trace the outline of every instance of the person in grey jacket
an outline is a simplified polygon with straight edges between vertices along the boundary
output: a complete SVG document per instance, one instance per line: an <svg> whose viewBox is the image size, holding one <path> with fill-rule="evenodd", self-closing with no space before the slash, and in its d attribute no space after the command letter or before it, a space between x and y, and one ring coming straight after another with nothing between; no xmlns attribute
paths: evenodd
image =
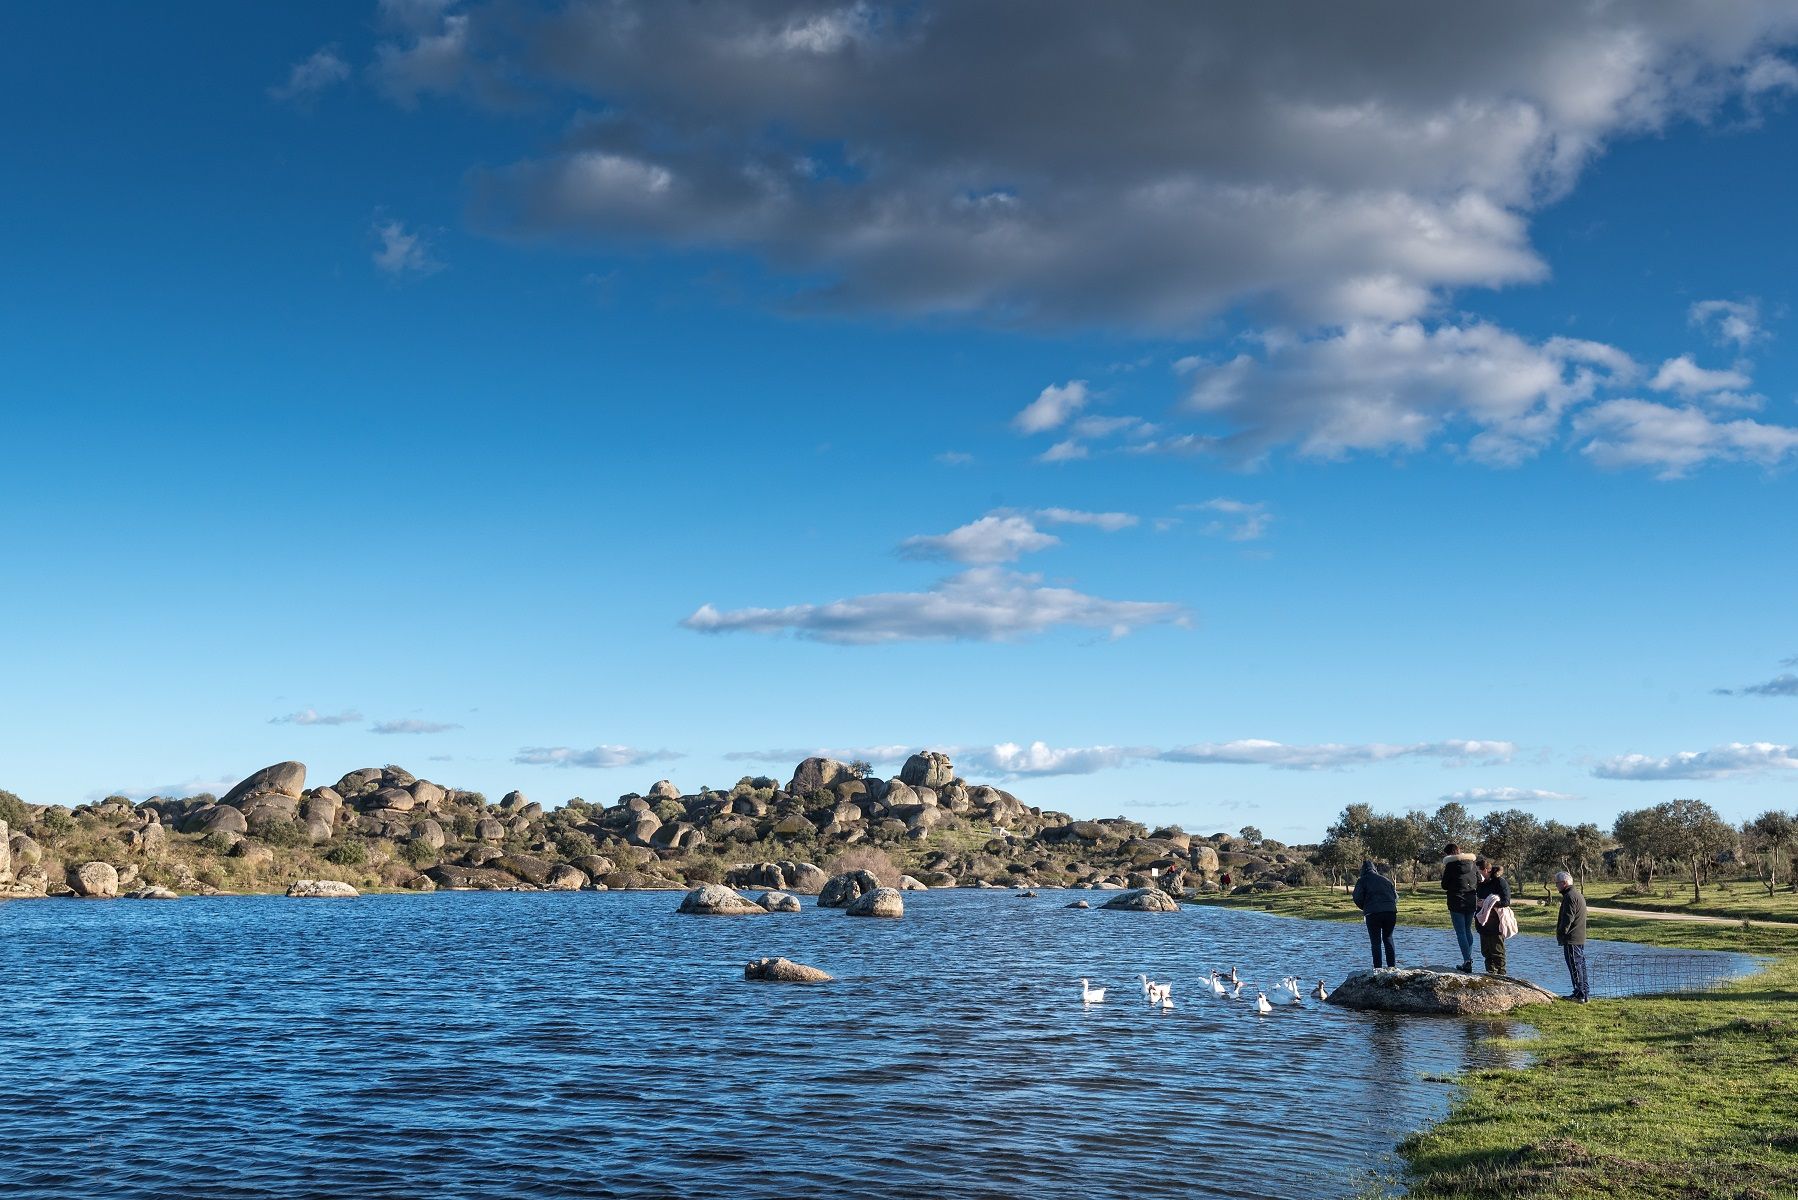
<svg viewBox="0 0 1798 1200"><path fill-rule="evenodd" d="M1587 931L1587 906L1582 893L1574 884L1570 874L1564 871L1556 874L1554 883L1561 896L1556 928L1556 940L1562 947L1571 978L1573 991L1568 998L1582 1004L1589 1001L1589 982L1585 950Z"/></svg>
<svg viewBox="0 0 1798 1200"><path fill-rule="evenodd" d="M1396 966L1393 935L1398 909L1396 888L1393 883L1379 872L1372 859L1363 861L1360 875L1352 892L1353 903L1364 912L1375 968Z"/></svg>

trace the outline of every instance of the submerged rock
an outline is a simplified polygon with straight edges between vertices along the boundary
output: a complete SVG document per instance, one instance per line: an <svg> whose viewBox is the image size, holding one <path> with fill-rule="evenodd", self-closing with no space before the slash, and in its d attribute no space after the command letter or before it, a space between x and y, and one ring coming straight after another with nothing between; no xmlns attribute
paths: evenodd
<svg viewBox="0 0 1798 1200"><path fill-rule="evenodd" d="M161 886L151 885L131 891L125 894L123 898L137 900L174 900L179 899L178 894L172 890Z"/></svg>
<svg viewBox="0 0 1798 1200"><path fill-rule="evenodd" d="M865 893L847 907L845 915L854 916L888 918L902 918L904 913L903 898L898 888L877 887L873 890Z"/></svg>
<svg viewBox="0 0 1798 1200"><path fill-rule="evenodd" d="M799 900L786 892L771 890L762 895L757 902L762 908L771 913L797 913L802 911L802 906Z"/></svg>
<svg viewBox="0 0 1798 1200"><path fill-rule="evenodd" d="M753 915L766 914L769 910L731 889L717 884L705 884L688 892L678 909L680 913L698 915Z"/></svg>
<svg viewBox="0 0 1798 1200"><path fill-rule="evenodd" d="M1086 900L1081 899L1064 906L1071 909L1089 909L1090 905Z"/></svg>
<svg viewBox="0 0 1798 1200"><path fill-rule="evenodd" d="M356 888L345 882L333 880L303 880L296 880L286 892L287 897L300 898L352 898L360 895Z"/></svg>
<svg viewBox="0 0 1798 1200"><path fill-rule="evenodd" d="M1173 898L1159 888L1150 887L1126 891L1110 899L1103 905L1104 909L1150 912L1179 912L1179 905Z"/></svg>
<svg viewBox="0 0 1798 1200"><path fill-rule="evenodd" d="M818 968L792 962L783 957L759 959L746 964L744 975L746 980L774 982L807 983L832 982L832 976Z"/></svg>
<svg viewBox="0 0 1798 1200"><path fill-rule="evenodd" d="M1502 1013L1521 1006L1551 1002L1557 996L1533 983L1509 977L1464 973L1447 968L1424 967L1420 968L1377 968L1356 972L1340 984L1329 996L1326 1002L1357 1010L1421 1014L1478 1015Z"/></svg>

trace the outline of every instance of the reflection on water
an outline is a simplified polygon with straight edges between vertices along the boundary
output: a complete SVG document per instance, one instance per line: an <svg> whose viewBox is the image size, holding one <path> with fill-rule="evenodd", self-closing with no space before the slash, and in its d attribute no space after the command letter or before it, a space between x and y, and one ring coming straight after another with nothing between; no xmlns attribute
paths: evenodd
<svg viewBox="0 0 1798 1200"><path fill-rule="evenodd" d="M5 1092L0 1171L8 1196L214 1197L807 1196L836 1191L862 1197L1327 1196L1349 1194L1405 1133L1445 1111L1453 1089L1420 1078L1498 1062L1489 1036L1506 1024L1354 1014L1310 1001L1265 1015L1199 991L1208 969L1232 967L1270 988L1284 974L1333 983L1366 961L1362 929L1197 906L1169 915L1070 910L1053 891L1036 900L952 891L910 896L902 922L855 920L830 911L751 918L679 917L676 894L448 894L305 902L274 898L187 899L174 904L38 902L0 904L0 973L8 998L0 1033ZM838 982L816 989L743 983L743 961L778 953L831 970ZM1527 936L1511 943L1513 971L1559 986L1557 948ZM1448 931L1401 930L1400 961L1441 961L1454 953ZM1175 981L1175 1011L1143 1006L1136 973ZM1113 988L1104 1005L1079 1004L1081 975Z"/></svg>

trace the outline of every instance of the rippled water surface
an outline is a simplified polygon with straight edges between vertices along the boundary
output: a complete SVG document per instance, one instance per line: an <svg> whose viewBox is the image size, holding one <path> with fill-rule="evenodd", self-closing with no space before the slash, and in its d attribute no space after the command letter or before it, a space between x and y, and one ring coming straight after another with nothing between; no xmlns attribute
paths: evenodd
<svg viewBox="0 0 1798 1200"><path fill-rule="evenodd" d="M58 901L0 903L0 1194L16 1197L104 1194L110 1197L992 1197L1327 1196L1351 1193L1405 1133L1444 1111L1450 1089L1419 1077L1491 1060L1486 1024L1352 1014L1311 1002L1265 1015L1199 991L1205 971L1235 965L1251 980L1340 978L1366 960L1361 928L1190 906L1176 915L1067 910L1069 895L945 892L909 896L903 921L856 920L830 910L744 918L679 917L675 893L452 893L319 902L256 897L106 904ZM744 983L743 961L776 953L828 969L838 981L818 988ZM1554 944L1525 936L1510 943L1513 972L1564 986ZM1447 931L1400 930L1401 961L1452 959ZM1135 975L1175 981L1175 1011L1148 1011ZM1112 986L1104 1005L1081 1006L1080 976Z"/></svg>

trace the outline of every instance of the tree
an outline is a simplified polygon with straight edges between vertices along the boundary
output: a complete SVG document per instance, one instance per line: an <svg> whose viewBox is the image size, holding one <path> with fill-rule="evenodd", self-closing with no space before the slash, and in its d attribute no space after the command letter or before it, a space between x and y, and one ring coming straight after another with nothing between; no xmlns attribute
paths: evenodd
<svg viewBox="0 0 1798 1200"><path fill-rule="evenodd" d="M1414 865L1424 851L1422 823L1409 817L1383 814L1374 817L1366 827L1363 838L1373 857L1393 864L1395 870L1403 865L1414 878Z"/></svg>
<svg viewBox="0 0 1798 1200"><path fill-rule="evenodd" d="M1313 864L1328 875L1333 886L1340 884L1343 876L1358 869L1362 861L1369 857L1367 848L1358 837L1330 835L1318 846L1312 857Z"/></svg>
<svg viewBox="0 0 1798 1200"><path fill-rule="evenodd" d="M865 760L857 760L850 762L848 769L851 776L856 779L866 779L872 772L872 764Z"/></svg>
<svg viewBox="0 0 1798 1200"><path fill-rule="evenodd" d="M1637 881L1646 886L1652 886L1661 853L1660 831L1655 811L1651 808L1621 812L1614 821L1613 835L1620 849L1632 859L1632 871Z"/></svg>
<svg viewBox="0 0 1798 1200"><path fill-rule="evenodd" d="M1479 853L1497 863L1511 867L1518 875L1521 883L1525 873L1533 864L1542 829L1535 815L1520 809L1507 809L1486 814L1479 820L1480 834Z"/></svg>
<svg viewBox="0 0 1798 1200"><path fill-rule="evenodd" d="M1326 832L1326 838L1349 838L1364 839L1368 829L1377 818L1370 806L1366 804L1351 804L1344 809L1336 821Z"/></svg>
<svg viewBox="0 0 1798 1200"><path fill-rule="evenodd" d="M1706 802L1694 799L1677 799L1654 808L1662 852L1668 858L1690 865L1694 904L1702 901L1701 886L1703 871L1718 853L1735 845L1736 833Z"/></svg>
<svg viewBox="0 0 1798 1200"><path fill-rule="evenodd" d="M1767 867L1766 884L1770 896L1777 890L1778 882L1777 876L1779 857L1782 848L1798 837L1798 822L1789 814L1775 810L1770 810L1754 818L1744 829L1764 847Z"/></svg>
<svg viewBox="0 0 1798 1200"><path fill-rule="evenodd" d="M1427 839L1429 844L1437 849L1449 844L1472 846L1481 841L1479 822L1464 805L1452 801L1441 805L1427 820Z"/></svg>
<svg viewBox="0 0 1798 1200"><path fill-rule="evenodd" d="M1239 836L1246 844L1257 845L1263 841L1262 831L1252 825L1246 825L1239 830Z"/></svg>

